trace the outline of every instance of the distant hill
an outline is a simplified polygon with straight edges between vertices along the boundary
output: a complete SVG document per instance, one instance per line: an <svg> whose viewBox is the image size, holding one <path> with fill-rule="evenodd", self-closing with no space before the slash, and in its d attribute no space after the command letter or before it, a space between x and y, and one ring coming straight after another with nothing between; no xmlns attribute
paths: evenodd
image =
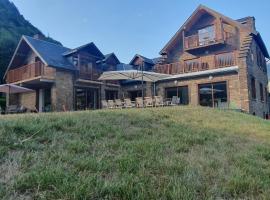
<svg viewBox="0 0 270 200"><path fill-rule="evenodd" d="M61 44L60 42L56 41L49 37L45 37L44 34L37 28L24 18L20 13L14 4L8 0L0 0L0 82L2 82L2 78L8 64L16 47L16 46L22 35L27 35L32 36L36 34L39 34L43 36L49 41L54 43Z"/></svg>

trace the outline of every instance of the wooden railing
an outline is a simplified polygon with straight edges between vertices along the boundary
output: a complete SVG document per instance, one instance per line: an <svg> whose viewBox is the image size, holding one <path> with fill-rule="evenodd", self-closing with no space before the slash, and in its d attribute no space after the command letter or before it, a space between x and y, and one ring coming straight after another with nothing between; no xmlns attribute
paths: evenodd
<svg viewBox="0 0 270 200"><path fill-rule="evenodd" d="M7 80L6 78L7 83L12 83L29 79L40 76L44 75L44 64L41 62L38 62L34 63L17 68L9 70L7 74Z"/></svg>
<svg viewBox="0 0 270 200"><path fill-rule="evenodd" d="M210 46L209 45L220 43L223 43L227 41L227 37L231 37L229 32L223 31L219 35L217 30L213 31L215 32L209 32L199 35L198 33L196 34L184 37L184 49L188 50L200 47ZM208 37L211 36L212 34L212 37ZM205 36L203 35L205 34ZM201 37L201 41L200 39Z"/></svg>
<svg viewBox="0 0 270 200"><path fill-rule="evenodd" d="M159 73L170 74L180 74L194 72L202 71L207 70L220 68L225 67L233 66L237 64L236 61L236 54L235 52L231 52L229 53L225 53L214 55L205 56L198 58L169 64L157 65L155 67L155 72Z"/></svg>
<svg viewBox="0 0 270 200"><path fill-rule="evenodd" d="M100 76L100 75L103 73L97 70L93 69L92 70L91 72L79 71L79 78L81 79L90 80L97 81Z"/></svg>

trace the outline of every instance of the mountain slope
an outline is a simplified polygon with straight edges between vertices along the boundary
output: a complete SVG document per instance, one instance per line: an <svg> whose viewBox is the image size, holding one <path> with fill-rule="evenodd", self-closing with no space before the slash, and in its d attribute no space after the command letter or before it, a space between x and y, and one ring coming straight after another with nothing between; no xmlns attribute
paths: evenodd
<svg viewBox="0 0 270 200"><path fill-rule="evenodd" d="M210 108L174 107L162 108L89 111L83 112L0 116L0 199L147 199L268 199L270 192L270 122L247 114L223 110L215 110Z"/></svg>
<svg viewBox="0 0 270 200"><path fill-rule="evenodd" d="M36 34L39 34L45 37L43 33L29 22L21 15L16 7L13 3L8 0L0 0L0 83L2 80L2 78L8 64L16 47L16 46L22 35L27 35L32 36ZM51 42L57 43L60 44L59 42L47 37L46 39Z"/></svg>

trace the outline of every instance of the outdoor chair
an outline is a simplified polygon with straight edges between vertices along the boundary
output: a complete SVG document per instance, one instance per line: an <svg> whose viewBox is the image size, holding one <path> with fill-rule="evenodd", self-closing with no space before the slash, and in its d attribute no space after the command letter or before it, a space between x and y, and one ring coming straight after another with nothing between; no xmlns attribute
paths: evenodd
<svg viewBox="0 0 270 200"><path fill-rule="evenodd" d="M161 96L156 96L154 97L155 101L155 107L165 106L164 105L163 97Z"/></svg>
<svg viewBox="0 0 270 200"><path fill-rule="evenodd" d="M143 108L144 106L143 100L142 97L137 97L136 100L136 107L139 108Z"/></svg>
<svg viewBox="0 0 270 200"><path fill-rule="evenodd" d="M127 108L131 108L135 107L134 103L132 103L131 99L127 98L128 99L124 99L124 107Z"/></svg>
<svg viewBox="0 0 270 200"><path fill-rule="evenodd" d="M152 97L145 97L144 103L145 101L145 107L153 107L153 101Z"/></svg>
<svg viewBox="0 0 270 200"><path fill-rule="evenodd" d="M108 102L106 100L102 100L101 102L102 106L102 109L107 109L108 107Z"/></svg>
<svg viewBox="0 0 270 200"><path fill-rule="evenodd" d="M115 107L117 108L121 108L122 109L123 108L123 104L121 100L120 99L116 99L115 102Z"/></svg>
<svg viewBox="0 0 270 200"><path fill-rule="evenodd" d="M11 114L24 113L28 110L23 106L11 105L6 108L6 113L9 114Z"/></svg>
<svg viewBox="0 0 270 200"><path fill-rule="evenodd" d="M180 100L181 99L176 96L173 96L171 101L169 105L172 106L179 105Z"/></svg>
<svg viewBox="0 0 270 200"><path fill-rule="evenodd" d="M108 108L112 109L116 107L115 106L114 100L108 100Z"/></svg>

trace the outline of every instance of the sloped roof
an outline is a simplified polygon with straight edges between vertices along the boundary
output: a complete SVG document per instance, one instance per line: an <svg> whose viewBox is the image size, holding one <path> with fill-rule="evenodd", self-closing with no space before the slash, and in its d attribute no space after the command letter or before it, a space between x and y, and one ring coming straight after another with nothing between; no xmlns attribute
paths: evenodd
<svg viewBox="0 0 270 200"><path fill-rule="evenodd" d="M72 70L76 70L76 69L66 58L62 56L63 53L70 50L71 49L62 46L42 40L37 39L27 36L23 36L23 39L28 43L30 47L34 49L36 52L47 65L58 68Z"/></svg>
<svg viewBox="0 0 270 200"><path fill-rule="evenodd" d="M83 49L89 48L88 49L88 51L93 55L99 58L103 59L105 58L103 54L97 47L93 42L86 44L81 46L74 49L68 50L61 55L66 56L67 56L77 52Z"/></svg>
<svg viewBox="0 0 270 200"><path fill-rule="evenodd" d="M129 64L132 65L136 58L140 58L146 63L154 65L155 63L154 64L153 60L138 54L136 54L132 59Z"/></svg>
<svg viewBox="0 0 270 200"><path fill-rule="evenodd" d="M160 52L160 54L166 53L167 48L168 48L175 39L180 36L180 38L182 34L181 34L185 27L197 13L201 10L203 10L215 16L218 16L223 19L223 20L235 25L239 27L245 28L247 28L238 21L232 19L218 12L207 7L203 5L199 5L197 8L185 22L176 33L163 48Z"/></svg>
<svg viewBox="0 0 270 200"><path fill-rule="evenodd" d="M259 32L256 31L255 33L251 33L252 37L253 35L256 42L257 42L261 49L263 53L266 58L269 58L269 54L264 42Z"/></svg>
<svg viewBox="0 0 270 200"><path fill-rule="evenodd" d="M103 61L107 61L110 57L114 57L117 61L119 63L120 63L119 59L117 57L114 53L112 53L104 55L105 59L104 57Z"/></svg>

